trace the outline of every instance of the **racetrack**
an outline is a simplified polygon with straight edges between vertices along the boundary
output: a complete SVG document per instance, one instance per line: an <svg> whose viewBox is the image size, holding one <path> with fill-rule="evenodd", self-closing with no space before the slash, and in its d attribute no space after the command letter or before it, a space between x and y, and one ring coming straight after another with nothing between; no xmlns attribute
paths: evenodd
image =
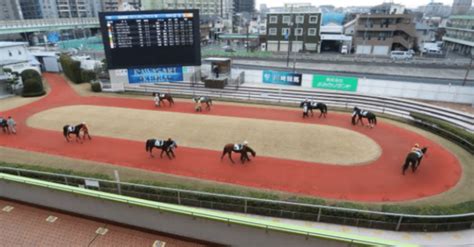
<svg viewBox="0 0 474 247"><path fill-rule="evenodd" d="M73 92L59 75L47 74L46 76L52 87L51 93L43 99L7 112L17 119L21 133L16 136L1 136L0 145L15 148L144 169L159 172L247 186L329 198L376 202L385 201L401 201L426 197L444 192L456 185L460 178L462 171L456 157L440 145L422 136L383 121L374 129L350 125L349 114L329 113L327 119L302 119L300 112L292 110L258 107L246 107L224 104L215 106L211 112L193 113L193 104L179 101L175 106L156 109L151 101L98 97L82 97ZM205 138L191 140L186 140L186 131L182 132L183 141L177 151L177 159L172 161L149 158L144 151L143 141L137 141L145 136L134 137L120 136L117 132L125 132L114 123L124 119L104 114L111 107L133 114L137 112L157 112L157 116L170 116L193 115L189 119L200 119L204 116L210 118L209 122L218 122L212 119L228 118L241 122L250 121L246 128L252 125L253 121L268 123L263 129L280 125L284 128L293 125L312 130L315 135L325 133L330 129L344 129L319 139L320 143L331 142L347 147L357 147L362 149L362 157L355 161L336 161L345 155L349 156L350 152L330 152L335 148L334 144L326 146L322 156L316 155L308 162L296 154L297 148L291 149L299 138L295 138L284 148L290 155L281 152L280 146L265 147L267 135L273 133L256 130L247 132L256 136L245 136L256 147L258 156L251 163L244 165L233 165L228 161L221 162L218 147L226 143L217 144L216 140L222 141L233 138L227 142L242 141L237 134L213 137L214 142L207 143ZM93 141L82 144L74 143L66 143L58 127L73 121L87 121L91 126L91 133L94 137ZM407 152L414 142L429 146L428 155L417 173L401 176L401 166ZM380 156L369 150L366 154L364 148L349 142L343 137L351 138L362 135L366 137L354 139L368 140L381 147L382 152ZM83 119L93 115L85 106L89 106L114 127L108 128L100 121ZM140 118L134 122L125 117L126 122L131 122L126 132L140 130L142 125L151 124ZM150 137L166 137L169 133L161 134L155 131ZM312 153L318 153L318 144L311 143ZM211 130L199 126L198 131L210 131L208 135L212 134ZM333 164L356 164L358 166L338 166ZM205 142L200 149L193 143ZM271 143L281 140L272 135ZM367 149L371 149L371 144L365 144ZM54 115L55 120L48 119ZM65 112L54 112L63 109ZM26 126L27 121L32 127Z"/></svg>

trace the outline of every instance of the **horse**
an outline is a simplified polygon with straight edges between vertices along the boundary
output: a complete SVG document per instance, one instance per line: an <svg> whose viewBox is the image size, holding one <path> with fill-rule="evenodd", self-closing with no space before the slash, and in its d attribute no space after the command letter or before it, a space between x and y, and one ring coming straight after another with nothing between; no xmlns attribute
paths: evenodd
<svg viewBox="0 0 474 247"><path fill-rule="evenodd" d="M256 156L256 152L247 145L243 145L241 149L237 150L238 149L235 149L236 144L226 144L223 149L223 154L222 152L221 161L225 155L228 154L228 156L232 163L235 163L232 158L231 153L234 152L242 154L240 159L242 164L246 162L244 161L251 161L247 153L251 153L254 158Z"/></svg>
<svg viewBox="0 0 474 247"><path fill-rule="evenodd" d="M150 152L150 157L154 157L152 153L153 148L157 148L162 150L160 154L160 158L162 158L163 153L165 152L169 159L175 158L176 157L173 151L173 149L178 147L176 142L170 138L168 140L148 139L145 144L146 152Z"/></svg>
<svg viewBox="0 0 474 247"><path fill-rule="evenodd" d="M323 115L325 119L326 118L327 112L327 106L326 104L313 101L304 101L300 103L300 107L303 107L304 109L303 117L308 116L309 116L308 113L311 112L311 116L315 115L313 113L314 108L315 109L319 109L320 110L320 114L319 117L320 119Z"/></svg>
<svg viewBox="0 0 474 247"><path fill-rule="evenodd" d="M423 156L427 153L428 147L424 147L421 149L421 153L416 151L411 151L407 156L405 160L405 162L402 168L402 174L405 175L405 172L411 165L412 169L413 174L417 169L418 167L421 163Z"/></svg>
<svg viewBox="0 0 474 247"><path fill-rule="evenodd" d="M194 97L192 100L196 103L201 103L197 106L196 107L196 111L202 111L201 104L204 103L206 104L206 109L209 110L211 109L212 103L212 99L210 97L206 96L197 96L199 97Z"/></svg>
<svg viewBox="0 0 474 247"><path fill-rule="evenodd" d="M352 124L355 125L360 121L361 125L364 126L362 118L367 118L369 123L369 127L372 128L377 124L376 115L373 113L369 111L359 109L358 107L354 107L352 115Z"/></svg>
<svg viewBox="0 0 474 247"><path fill-rule="evenodd" d="M66 139L69 143L70 140L69 139L70 134L72 134L76 135L76 142L81 141L82 144L82 142L80 134L81 131L84 131L84 140L86 135L89 137L89 141L91 139L90 135L89 135L87 127L85 123L82 123L75 126L71 125L65 125L63 128L63 134Z"/></svg>
<svg viewBox="0 0 474 247"><path fill-rule="evenodd" d="M0 128L4 131L2 132L10 134L10 131L8 127L7 120L7 119L0 117Z"/></svg>
<svg viewBox="0 0 474 247"><path fill-rule="evenodd" d="M157 104L157 106L161 105L159 103L163 102L164 104L164 100L167 100L169 104L169 106L172 106L174 103L174 101L171 95L172 94L166 93L155 93L154 95L156 96L157 95L159 100Z"/></svg>

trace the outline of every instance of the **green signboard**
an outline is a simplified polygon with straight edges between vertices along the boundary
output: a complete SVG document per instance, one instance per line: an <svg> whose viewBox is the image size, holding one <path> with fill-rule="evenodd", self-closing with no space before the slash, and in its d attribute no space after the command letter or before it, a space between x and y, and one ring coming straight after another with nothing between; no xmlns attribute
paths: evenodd
<svg viewBox="0 0 474 247"><path fill-rule="evenodd" d="M357 90L358 82L358 78L352 77L348 77L330 76L313 74L312 87L314 88L344 91L349 91L356 92Z"/></svg>

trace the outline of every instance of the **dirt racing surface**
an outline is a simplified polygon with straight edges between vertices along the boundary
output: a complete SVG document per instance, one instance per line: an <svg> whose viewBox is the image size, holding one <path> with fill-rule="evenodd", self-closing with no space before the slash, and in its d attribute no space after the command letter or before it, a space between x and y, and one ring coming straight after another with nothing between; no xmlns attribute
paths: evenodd
<svg viewBox="0 0 474 247"><path fill-rule="evenodd" d="M449 151L430 139L382 120L374 129L350 125L349 115L329 112L327 119L302 119L299 111L285 109L241 106L228 104L216 105L210 112L194 113L192 103L180 102L171 107L154 108L152 101L131 98L93 97L81 97L71 89L60 75L46 74L53 90L48 96L40 100L6 112L17 118L21 132L16 136L7 136L0 138L0 146L104 163L156 172L245 186L337 199L373 202L402 201L429 197L449 190L458 184L462 176L459 160ZM177 136L179 146L176 160L150 158L144 151L144 138L159 137L167 138L170 133ZM227 159L220 161L220 149L225 143L240 142L245 139L257 150L257 157L245 165L232 165ZM407 153L414 142L429 146L429 151L417 173L401 176L401 166ZM66 142L61 133L61 126L73 122L87 121L94 139L83 144ZM242 132L249 136L242 137Z"/></svg>

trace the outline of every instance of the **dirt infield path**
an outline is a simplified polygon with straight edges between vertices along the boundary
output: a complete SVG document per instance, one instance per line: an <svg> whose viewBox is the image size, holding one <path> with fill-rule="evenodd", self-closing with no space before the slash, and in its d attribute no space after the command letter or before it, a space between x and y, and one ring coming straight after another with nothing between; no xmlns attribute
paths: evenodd
<svg viewBox="0 0 474 247"><path fill-rule="evenodd" d="M184 176L235 184L330 198L363 201L400 201L426 197L446 191L456 185L462 175L458 160L448 151L438 144L420 135L381 121L375 129L350 126L347 114L330 113L328 119L302 119L300 115L291 110L223 105L216 106L211 112L206 112L200 115L253 119L298 123L313 125L316 123L343 128L364 135L373 140L382 148L383 154L375 161L364 165L354 166L331 166L315 163L263 156L259 156L247 165L231 165L229 161L219 162L220 152L183 146L179 148L177 160L151 159L144 153L143 142L106 137L95 137L93 141L84 144L66 143L59 131L30 128L25 123L30 116L43 111L61 106L82 105L101 106L191 114L194 105L187 103L179 103L172 107L164 107L158 110L148 101L136 99L126 99L95 97L81 97L74 93L59 75L46 74L53 90L46 98L8 112L17 117L22 133L15 137L9 136L0 139L0 145L21 149L113 164ZM400 169L408 148L413 144L414 140L430 147L429 154L416 175L401 176ZM119 119L110 119L111 123ZM140 128L133 125L129 128Z"/></svg>

